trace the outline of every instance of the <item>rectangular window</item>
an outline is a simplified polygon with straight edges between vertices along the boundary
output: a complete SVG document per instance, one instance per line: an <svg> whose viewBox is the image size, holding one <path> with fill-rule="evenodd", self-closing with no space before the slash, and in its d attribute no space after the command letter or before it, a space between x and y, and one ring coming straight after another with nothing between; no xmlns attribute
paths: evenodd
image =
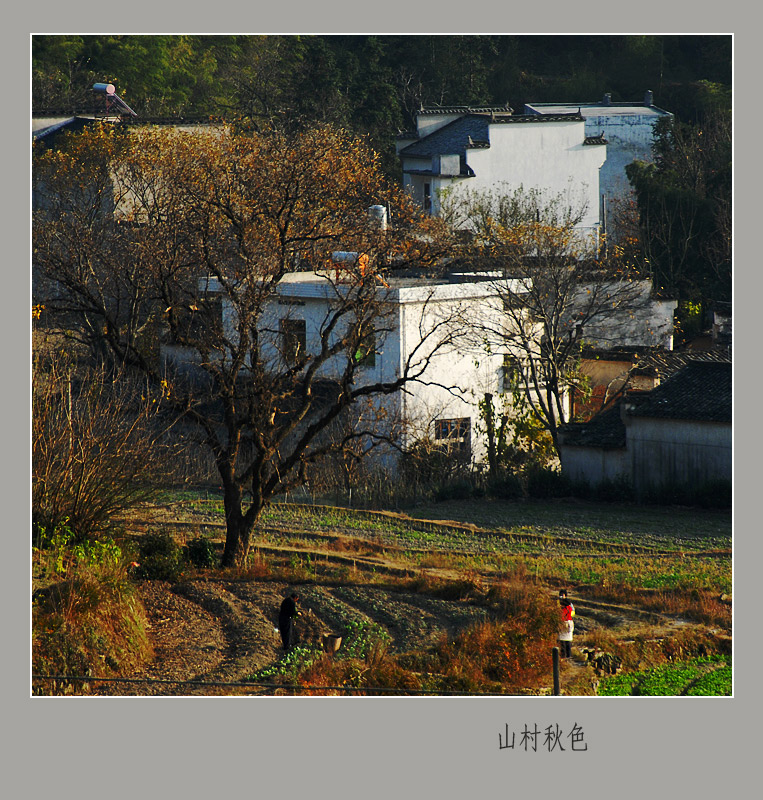
<svg viewBox="0 0 763 800"><path fill-rule="evenodd" d="M431 213L432 208L431 187L430 183L423 183L423 206L426 213Z"/></svg>
<svg viewBox="0 0 763 800"><path fill-rule="evenodd" d="M471 457L471 418L458 418L456 419L440 419L435 421L435 442L447 452L462 458L467 459Z"/></svg>
<svg viewBox="0 0 763 800"><path fill-rule="evenodd" d="M376 333L373 327L369 327L362 333L361 342L354 356L355 363L359 366L366 367L374 367L376 364Z"/></svg>
<svg viewBox="0 0 763 800"><path fill-rule="evenodd" d="M223 297L218 293L209 293L188 305L175 309L175 317L177 325L174 334L175 343L186 346L195 346L200 343L210 344L216 341L223 329Z"/></svg>
<svg viewBox="0 0 763 800"><path fill-rule="evenodd" d="M510 354L504 354L502 368L502 392L507 393L520 386L523 374L521 363L518 358Z"/></svg>
<svg viewBox="0 0 763 800"><path fill-rule="evenodd" d="M306 325L305 320L286 318L280 320L280 327L282 343L282 354L287 364L292 365L305 355L306 351Z"/></svg>

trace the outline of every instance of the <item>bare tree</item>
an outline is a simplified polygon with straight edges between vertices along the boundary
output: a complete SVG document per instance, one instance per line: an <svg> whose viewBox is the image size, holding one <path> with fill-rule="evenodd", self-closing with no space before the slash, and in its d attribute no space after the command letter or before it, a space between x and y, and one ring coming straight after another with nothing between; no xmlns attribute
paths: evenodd
<svg viewBox="0 0 763 800"><path fill-rule="evenodd" d="M151 496L157 475L167 475L176 452L167 437L170 422L161 411L159 400L137 376L118 375L77 362L68 348L52 347L37 353L33 361L32 382L32 506L35 525L51 532L65 522L78 537L92 537L109 529L114 515Z"/></svg>
<svg viewBox="0 0 763 800"><path fill-rule="evenodd" d="M308 465L345 443L322 435L348 407L363 399L393 395L412 381L422 380L432 356L447 338L445 326L434 327L392 378L364 380L363 361L371 333L382 335L394 325L384 275L391 265L428 264L437 260L437 221L421 216L400 191L384 184L376 155L358 140L328 126L303 132L238 134L224 128L186 133L144 129L126 135L82 134L73 145L78 161L66 150L44 154L35 167L42 198L34 223L35 265L48 286L47 307L77 315L82 330L118 363L137 369L162 393L162 405L196 429L199 443L212 453L223 484L227 531L223 565L245 561L253 528L269 499L303 482ZM281 310L284 281L295 269L313 280L324 301L324 313L310 346ZM106 212L98 192L80 190L81 163L101 165L86 174L102 178L104 159L111 184ZM393 208L392 226L369 224L368 208L375 204ZM330 254L338 250L358 253L357 258L336 270ZM147 345L162 336L160 348ZM115 147L120 158L109 161ZM157 357L170 351L175 358Z"/></svg>
<svg viewBox="0 0 763 800"><path fill-rule="evenodd" d="M570 393L585 390L585 376L579 371L582 345L593 340L599 347L617 344L624 322L632 324L649 307L651 286L618 260L601 260L596 243L585 238L577 227L584 216L584 209L571 208L561 196L548 198L536 190L521 189L469 194L449 203L448 219L471 232L471 242L465 246L464 256L470 265L490 274L495 296L495 314L464 320L473 348L504 355L503 392L519 389L532 412L549 433L558 452L557 428L570 420Z"/></svg>

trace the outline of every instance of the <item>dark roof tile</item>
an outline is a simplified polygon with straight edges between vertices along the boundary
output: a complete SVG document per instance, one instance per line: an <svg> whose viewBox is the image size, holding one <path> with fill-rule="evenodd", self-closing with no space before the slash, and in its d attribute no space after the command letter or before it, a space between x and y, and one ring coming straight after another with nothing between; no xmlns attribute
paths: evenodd
<svg viewBox="0 0 763 800"><path fill-rule="evenodd" d="M485 107L457 106L445 107L434 106L421 108L417 113L421 115L450 114L456 113L460 114L477 113L500 113L509 114L513 113L511 107L507 106Z"/></svg>
<svg viewBox="0 0 763 800"><path fill-rule="evenodd" d="M562 436L562 444L566 446L572 446L593 447L605 449L620 449L626 447L626 439L625 426L622 421L619 405L615 405L601 412L585 423L571 423L560 427L560 432Z"/></svg>
<svg viewBox="0 0 763 800"><path fill-rule="evenodd" d="M626 397L629 417L677 419L728 423L732 422L732 363L720 361L692 361L659 386L648 392L634 392ZM563 446L615 449L626 447L626 427L622 420L620 404L601 412L585 423L572 423L559 427Z"/></svg>
<svg viewBox="0 0 763 800"><path fill-rule="evenodd" d="M633 417L648 417L720 422L732 422L732 363L726 362L692 361L650 392L628 398L634 401L628 413Z"/></svg>

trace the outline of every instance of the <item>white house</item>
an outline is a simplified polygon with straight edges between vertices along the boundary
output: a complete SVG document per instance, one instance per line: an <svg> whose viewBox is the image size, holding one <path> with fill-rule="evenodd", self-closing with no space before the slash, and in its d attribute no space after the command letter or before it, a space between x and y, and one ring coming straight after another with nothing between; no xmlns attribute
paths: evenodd
<svg viewBox="0 0 763 800"><path fill-rule="evenodd" d="M406 448L422 437L440 441L457 450L462 458L481 461L484 447L476 434L479 418L479 402L486 392L498 392L503 382L503 353L477 354L468 347L461 333L465 316L475 314L502 319L501 307L492 282L462 275L439 277L386 277L386 285L378 285L377 294L385 309L378 320L370 351L356 374L356 380L363 383L395 381L406 369L420 377L403 390L383 399L388 418L399 425L400 444ZM327 274L298 272L287 275L277 286L278 300L271 305L264 325L271 330L296 330L308 352L319 344L321 329L333 299L343 287ZM342 369L342 362L326 365L325 377L333 377ZM512 280L512 290L521 291L519 283Z"/></svg>
<svg viewBox="0 0 763 800"><path fill-rule="evenodd" d="M586 308L591 291L598 292L596 306L607 312L587 322L582 333L588 346L604 350L627 347L673 349L674 327L674 315L679 301L658 296L654 293L652 280L627 280L622 283L602 284L580 288L579 307ZM610 296L618 308L608 308Z"/></svg>
<svg viewBox="0 0 763 800"><path fill-rule="evenodd" d="M599 170L606 158L606 144L600 139L587 136L583 117L578 112L554 114L514 116L509 108L424 108L416 115L417 131L398 135L397 151L402 163L404 185L425 209L436 215L441 213L443 195L449 193L455 196L464 191L484 192L497 188L537 190L550 199L563 197L572 209L585 209L585 215L579 226L581 231L597 236L600 222Z"/></svg>
<svg viewBox="0 0 763 800"><path fill-rule="evenodd" d="M391 383L407 371L418 379L407 384L404 390L375 399L390 425L394 425L399 444L406 448L420 439L440 440L466 460L482 460L484 447L476 434L479 418L479 403L486 392L500 392L503 384L504 353L477 352L462 334L465 317L479 313L485 320L494 315L496 328L503 318L501 303L495 291L495 279L453 274L442 277L386 277L375 289L381 310L353 378L360 384ZM288 272L277 285L258 322L266 357L279 369L299 352L317 353L331 311L341 300L342 293L353 289L336 272ZM203 279L201 288L208 301L219 297L221 319L228 335L235 337L234 311L227 297L220 292L216 279ZM192 365L196 354L168 343L163 346L163 356L177 367ZM324 363L318 376L329 380L340 376L351 354L345 353ZM511 281L510 291L522 292L519 281Z"/></svg>
<svg viewBox="0 0 763 800"><path fill-rule="evenodd" d="M585 136L590 137L600 137L606 141L606 159L600 170L600 190L606 211L604 216L608 229L618 204L632 200L633 194L624 167L636 160L651 162L654 131L657 121L662 118L672 118L674 114L654 106L652 91L646 91L643 102L612 102L610 94L605 94L601 101L584 103L537 103L524 105L524 115L555 116L562 114L577 113L585 120Z"/></svg>

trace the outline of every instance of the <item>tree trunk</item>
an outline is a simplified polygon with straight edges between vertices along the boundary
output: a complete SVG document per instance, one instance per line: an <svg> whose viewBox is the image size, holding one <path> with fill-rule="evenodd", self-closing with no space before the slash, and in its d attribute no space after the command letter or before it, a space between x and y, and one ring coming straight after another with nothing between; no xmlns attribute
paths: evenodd
<svg viewBox="0 0 763 800"><path fill-rule="evenodd" d="M243 495L240 487L236 484L230 485L224 481L224 501L226 524L226 540L221 563L222 567L244 566L249 555L251 534L260 513L261 509L250 508L245 515L242 510Z"/></svg>
<svg viewBox="0 0 763 800"><path fill-rule="evenodd" d="M486 425L487 447L487 451L489 470L489 476L493 479L497 478L498 472L498 462L494 422L493 395L489 393L485 393L483 402L484 416L484 420Z"/></svg>

